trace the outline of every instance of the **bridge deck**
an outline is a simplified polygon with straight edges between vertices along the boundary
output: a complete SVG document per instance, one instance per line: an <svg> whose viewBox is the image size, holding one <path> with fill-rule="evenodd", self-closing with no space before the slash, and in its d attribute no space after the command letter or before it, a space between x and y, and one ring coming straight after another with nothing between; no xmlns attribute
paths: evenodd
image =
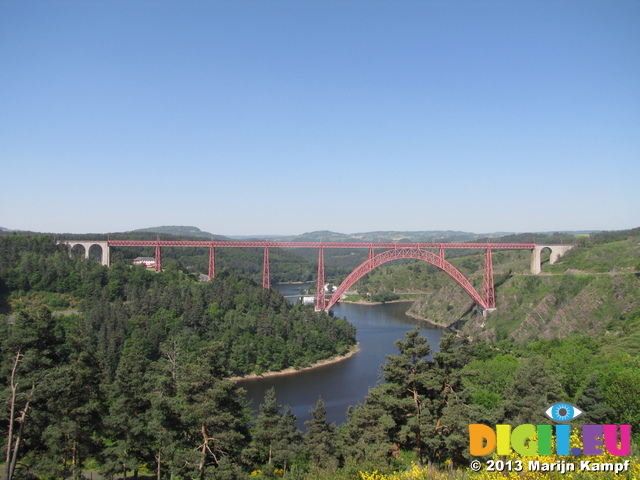
<svg viewBox="0 0 640 480"><path fill-rule="evenodd" d="M530 250L535 248L537 244L527 243L437 243L433 242L429 243L376 242L313 242L273 241L221 241L217 240L205 241L178 241L156 240L108 240L108 246L126 246L195 247L262 248L339 248L394 249L406 248L439 249L524 249Z"/></svg>

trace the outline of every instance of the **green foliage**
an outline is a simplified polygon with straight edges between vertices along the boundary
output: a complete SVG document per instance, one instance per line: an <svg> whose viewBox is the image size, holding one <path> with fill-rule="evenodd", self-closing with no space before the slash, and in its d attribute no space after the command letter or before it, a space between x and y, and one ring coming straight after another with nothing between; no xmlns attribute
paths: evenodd
<svg viewBox="0 0 640 480"><path fill-rule="evenodd" d="M339 456L337 448L337 433L335 424L326 422L326 413L323 399L319 398L315 408L309 412L313 418L305 423L307 430L305 437L305 444L309 459L310 466L314 470L335 471L339 465Z"/></svg>
<svg viewBox="0 0 640 480"><path fill-rule="evenodd" d="M622 423L636 425L640 422L640 358L622 354L612 358L599 368L598 390L604 395L604 403L609 407L611 412L608 419L611 423ZM640 442L640 433L635 431L631 433L636 442Z"/></svg>
<svg viewBox="0 0 640 480"><path fill-rule="evenodd" d="M399 350L399 355L389 356L383 368L385 384L378 386L370 395L376 402L369 401L357 411L359 415L374 413L376 404L380 406L376 415L385 419L385 428L370 432L378 436L387 435L387 442L380 442L389 451L389 445L399 445L401 449L414 449L419 466L427 459L431 462L441 462L450 457L462 462L465 455L465 432L474 415L481 414L481 409L468 409L469 398L462 385L462 367L472 360L470 345L464 341L458 346L453 336L443 336L439 351L430 358L431 352L426 338L420 335L418 328L406 333L406 339L395 342Z"/></svg>
<svg viewBox="0 0 640 480"><path fill-rule="evenodd" d="M278 405L274 391L268 392L253 427L241 390L228 376L313 364L317 360L346 352L355 341L354 329L346 320L315 312L312 307L292 306L280 295L239 274L221 271L213 282L199 283L185 271L208 257L206 250L188 258L167 248L168 269L160 274L119 261L108 269L83 258L71 258L64 247L56 246L49 237L0 236L0 309L13 315L0 323L0 393L5 404L15 403L17 413L0 421L5 427L22 426L17 477L78 478L90 460L107 476L148 468L163 478L246 478L251 471L262 470L262 478L352 478L361 469L389 472L405 467L407 460L464 465L468 460L468 423L541 423L541 412L557 401L572 401L585 411L584 423L640 423L640 329L640 282L636 273L638 236L636 230L620 235L592 235L554 267L560 275L526 276L528 257L521 252L497 252L494 257L499 309L490 318L474 317L469 324L481 324L485 337L503 339L493 344L444 336L438 352L431 353L427 341L416 329L397 342L398 352L382 367L385 382L372 389L364 402L349 409L347 422L339 428L327 422L323 402L319 399L303 438L288 407ZM444 295L434 309L446 316L460 313L460 302L451 292L459 289L446 275L426 263L406 261L372 271L358 286L383 302L399 286ZM475 252L457 252L450 260L478 285L481 257ZM567 273L591 262L593 251L603 260L593 267L620 260L620 271ZM337 249L335 272L358 260ZM262 253L246 251L248 257L227 258L236 267ZM52 315L50 309L76 308L80 311L71 315ZM114 255L124 260L139 252L122 250ZM25 423L17 420L20 410L29 410ZM303 264L291 257L291 272Z"/></svg>
<svg viewBox="0 0 640 480"><path fill-rule="evenodd" d="M71 259L65 246L53 244L49 238L0 236L2 247L0 278L9 292L47 292L40 301L58 308L70 305L68 294L84 298L82 322L90 332L91 340L104 364L104 371L114 376L125 341L130 334L148 338L149 360L161 357L160 346L170 335L197 336L196 342L222 341L225 367L230 374L237 375L309 365L319 360L346 352L355 341L355 331L346 322L313 311L311 307L293 307L278 293L261 290L256 283L242 278L238 274L220 273L216 279L201 285L174 268L158 274L145 268L116 263L108 269L83 258ZM171 325L162 325L166 319Z"/></svg>
<svg viewBox="0 0 640 480"><path fill-rule="evenodd" d="M266 291L257 283L238 274L220 273L214 281L200 283L178 270L178 263L161 273L117 262L108 269L80 256L71 259L65 247L54 245L49 237L0 237L0 291L6 310L14 304L13 321L0 323L0 391L3 399L30 413L26 422L18 422L16 414L2 424L25 425L19 436L20 476L79 476L88 458L98 458L103 475L117 475L154 465L157 472L177 478L241 478L249 468L252 434L243 392L227 376L307 365L348 351L355 342L355 329L345 320L314 311L313 307L292 306L278 292ZM281 469L299 468L302 451L301 433L295 428L295 418L287 407L277 422L278 434L271 444L271 460ZM53 316L42 304L62 309L80 303L78 314ZM13 397L9 387L15 384L16 391ZM259 430L253 445L260 443Z"/></svg>
<svg viewBox="0 0 640 480"><path fill-rule="evenodd" d="M546 368L542 359L536 355L524 359L513 381L505 393L505 415L514 425L539 422L541 413L551 405L559 401L563 401L565 396L559 379Z"/></svg>
<svg viewBox="0 0 640 480"><path fill-rule="evenodd" d="M514 377L520 366L517 358L512 354L499 354L491 358L485 359L477 359L464 366L463 371L464 374L463 383L465 387L471 390L471 403L482 406L488 410L494 410L500 406L504 401L504 394L513 381Z"/></svg>
<svg viewBox="0 0 640 480"><path fill-rule="evenodd" d="M393 416L393 412L386 407L393 402L387 389L383 387L378 387L371 390L365 399L364 403L350 408L347 414L348 420L341 430L343 438L343 453L346 465L354 465L359 467L368 464L376 470L388 464L391 456L394 452L393 434L396 430L396 424Z"/></svg>
<svg viewBox="0 0 640 480"><path fill-rule="evenodd" d="M266 466L262 469L267 472L273 472L279 469L284 473L290 469L293 462L299 457L303 450L302 439L302 434L295 425L296 417L292 415L289 406L281 414L282 406L277 404L275 389L271 388L266 392L264 402L259 408L260 412L256 421L250 452L256 462Z"/></svg>
<svg viewBox="0 0 640 480"><path fill-rule="evenodd" d="M379 302L383 303L397 300L401 297L399 295L393 292L389 291L382 291L375 294L370 297L371 301L375 302Z"/></svg>

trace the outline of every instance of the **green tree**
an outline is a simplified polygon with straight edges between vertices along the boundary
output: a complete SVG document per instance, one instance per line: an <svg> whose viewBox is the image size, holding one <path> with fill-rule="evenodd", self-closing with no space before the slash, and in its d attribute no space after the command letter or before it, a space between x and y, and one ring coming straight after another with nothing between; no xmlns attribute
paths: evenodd
<svg viewBox="0 0 640 480"><path fill-rule="evenodd" d="M381 384L370 390L364 402L354 407L350 407L347 413L347 422L341 429L343 440L343 454L345 458L345 466L353 469L355 474L360 470L370 469L375 470L389 463L390 455L398 455L392 439L396 424L391 412L386 407L394 402L388 398L389 385Z"/></svg>
<svg viewBox="0 0 640 480"><path fill-rule="evenodd" d="M595 339L591 337L574 337L558 342L556 347L551 350L549 362L549 370L557 373L567 395L568 401L573 401L580 390L585 384L589 377L589 373L593 371L593 365L596 358L598 358L599 345Z"/></svg>
<svg viewBox="0 0 640 480"><path fill-rule="evenodd" d="M277 404L274 387L265 392L264 402L259 406L260 412L256 421L256 427L253 434L252 446L256 453L258 462L265 464L269 467L269 471L273 472L274 466L282 467L285 472L293 459L300 453L302 436L295 424L296 418L291 412L289 407L285 407L284 414L281 413L282 406Z"/></svg>
<svg viewBox="0 0 640 480"><path fill-rule="evenodd" d="M256 421L256 427L253 436L253 443L258 451L259 462L265 463L271 468L273 459L273 451L274 443L280 434L279 429L281 418L280 410L281 406L277 404L275 390L273 387L266 391L264 401L259 407L260 412Z"/></svg>
<svg viewBox="0 0 640 480"><path fill-rule="evenodd" d="M203 480L209 471L216 477L233 478L241 474L242 452L249 442L249 416L244 397L244 391L233 382L225 378L226 373L218 361L221 345L213 344L200 350L195 361L184 366L178 380L178 394L183 423L188 431L181 462L185 466L184 473Z"/></svg>
<svg viewBox="0 0 640 480"><path fill-rule="evenodd" d="M42 440L46 449L37 456L37 463L43 465L42 473L56 472L61 478L70 475L74 479L80 478L85 461L99 453L99 443L95 435L96 431L101 430L102 410L102 399L100 395L100 378L98 362L89 352L81 350L73 352L71 359L58 367L43 386L47 400L47 415L50 420L42 434Z"/></svg>
<svg viewBox="0 0 640 480"><path fill-rule="evenodd" d="M423 466L425 443L425 435L433 421L431 411L435 394L439 387L433 384L433 373L429 359L431 350L426 337L420 335L419 327L407 332L404 340L398 340L394 343L399 350L399 355L387 356L387 362L383 367L384 379L389 384L391 404L387 406L394 414L398 428L397 436L401 444L411 443L416 450L418 465Z"/></svg>
<svg viewBox="0 0 640 480"><path fill-rule="evenodd" d="M514 376L519 368L520 364L517 358L511 354L501 354L496 356L482 360L477 359L465 365L463 373L463 382L470 395L470 402L476 405L482 406L490 410L495 410L501 408L504 401L504 393L513 381ZM480 347L482 351L485 347Z"/></svg>
<svg viewBox="0 0 640 480"><path fill-rule="evenodd" d="M459 341L452 334L442 338L439 351L430 359L431 350L426 337L420 335L419 327L406 333L405 340L399 340L395 343L399 350L399 354L387 357L388 361L383 367L384 378L387 382L385 394L383 398L385 410L390 413L396 425L390 431L393 441L403 448L410 448L416 450L417 462L422 467L426 458L431 462L442 462L447 459L461 462L465 460L465 444L464 440L470 419L484 417L487 413L482 409L470 407L469 396L462 383L463 367L473 359L472 348L466 340Z"/></svg>
<svg viewBox="0 0 640 480"><path fill-rule="evenodd" d="M432 395L432 414L434 418L434 423L431 427L432 431L427 442L430 460L442 461L449 460L459 463L466 461L468 449L468 425L480 421L487 421L485 409L470 407L470 393L465 390L463 382L464 368L473 358L474 346L470 344L465 337L461 340L452 334L448 334L441 339L438 352L433 355L433 374L429 379L431 384L428 388Z"/></svg>
<svg viewBox="0 0 640 480"><path fill-rule="evenodd" d="M13 325L6 325L2 345L2 377L6 379L7 386L2 393L9 406L9 415L7 419L8 431L6 439L6 466L5 479L11 480L15 474L19 458L35 454L40 446L44 424L34 419L34 411L38 412L37 417L41 418L46 417L47 387L55 371L62 359L59 349L63 341L63 337L48 309L43 307L35 313L19 312Z"/></svg>
<svg viewBox="0 0 640 480"><path fill-rule="evenodd" d="M614 423L613 418L615 414L612 408L607 405L606 400L606 395L604 390L601 386L599 380L599 373L597 372L588 377L586 384L577 397L576 402L580 409L584 411L584 415L579 420L586 424L599 424Z"/></svg>
<svg viewBox="0 0 640 480"><path fill-rule="evenodd" d="M311 416L311 420L305 422L307 429L304 439L307 452L309 456L310 464L313 469L319 469L329 471L335 471L339 465L339 460L337 440L337 434L335 424L326 422L326 412L324 402L320 396L317 402L316 407L310 411Z"/></svg>
<svg viewBox="0 0 640 480"><path fill-rule="evenodd" d="M149 446L151 441L147 433L147 415L151 407L151 403L146 385L147 371L149 367L149 360L128 340L127 350L122 357L116 373L116 379L110 387L110 406L108 415L105 421L106 429L106 446L104 451L106 459L103 469L104 473L113 475L122 472L125 477L128 470L133 470L136 477L140 466L150 460Z"/></svg>
<svg viewBox="0 0 640 480"><path fill-rule="evenodd" d="M623 424L636 425L640 424L640 370L637 368L626 368L619 371L607 390L606 395L606 403L615 413L615 423ZM633 434L634 443L640 441L640 433L636 431Z"/></svg>
<svg viewBox="0 0 640 480"><path fill-rule="evenodd" d="M505 393L505 413L506 421L512 425L525 424L537 424L544 420L544 411L550 406L558 401L562 401L565 394L558 377L548 370L540 357L534 356L523 360L512 384Z"/></svg>
<svg viewBox="0 0 640 480"><path fill-rule="evenodd" d="M176 380L172 375L171 367L167 367L165 362L156 362L147 373L147 388L150 405L145 417L146 429L146 434L149 439L149 449L155 463L156 479L161 480L165 474L172 476L179 476L181 465L177 459L182 443L182 439L188 436L180 410L180 404L176 395Z"/></svg>
<svg viewBox="0 0 640 480"><path fill-rule="evenodd" d="M274 441L273 456L274 461L283 466L284 476L293 462L302 452L302 445L303 439L302 432L297 428L296 424L297 418L292 414L289 406L285 406L278 428L280 433L279 437Z"/></svg>

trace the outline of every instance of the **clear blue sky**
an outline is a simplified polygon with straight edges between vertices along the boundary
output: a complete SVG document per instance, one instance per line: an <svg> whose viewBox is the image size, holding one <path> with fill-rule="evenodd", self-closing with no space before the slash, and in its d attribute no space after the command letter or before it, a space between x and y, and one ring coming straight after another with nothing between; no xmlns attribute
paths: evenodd
<svg viewBox="0 0 640 480"><path fill-rule="evenodd" d="M386 230L536 231L633 228L640 225L640 2L608 0L464 1L290 0L179 1L95 0L58 1L0 0L0 227L53 232L113 232L160 225L194 225L216 234L293 234L324 229L345 233Z"/></svg>

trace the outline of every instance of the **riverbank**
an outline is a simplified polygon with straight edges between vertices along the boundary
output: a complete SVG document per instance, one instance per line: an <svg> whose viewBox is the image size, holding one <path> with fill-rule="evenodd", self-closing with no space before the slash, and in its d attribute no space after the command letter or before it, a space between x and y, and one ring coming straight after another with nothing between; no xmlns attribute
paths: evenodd
<svg viewBox="0 0 640 480"><path fill-rule="evenodd" d="M387 304L404 303L415 303L417 299L400 299L384 302L371 302L364 300L352 301L344 300L340 300L338 303L352 304L357 305L371 306L375 306ZM414 313L407 309L406 315L417 320L424 322L434 327L442 329L446 329L455 333L458 331L451 325L444 325L420 316Z"/></svg>
<svg viewBox="0 0 640 480"><path fill-rule="evenodd" d="M235 381L249 380L270 377L289 375L309 370L328 365L337 363L350 358L360 351L359 344L357 342L346 354L319 361L310 366L297 369L292 367L279 371L275 371L265 372L261 374L250 374L239 377L231 377L230 380Z"/></svg>
<svg viewBox="0 0 640 480"><path fill-rule="evenodd" d="M408 311L407 310L406 315L417 320L422 321L434 327L440 328L441 329L445 329L449 330L454 333L457 333L457 331L453 326L452 327L453 323L450 325L444 325L425 318L418 315L412 312Z"/></svg>
<svg viewBox="0 0 640 480"><path fill-rule="evenodd" d="M416 301L416 299L398 299L400 300L395 300L383 302L371 302L364 300L353 301L345 300L339 300L338 303L352 304L359 305L372 306L388 304L397 303L405 303L409 302L412 303Z"/></svg>

